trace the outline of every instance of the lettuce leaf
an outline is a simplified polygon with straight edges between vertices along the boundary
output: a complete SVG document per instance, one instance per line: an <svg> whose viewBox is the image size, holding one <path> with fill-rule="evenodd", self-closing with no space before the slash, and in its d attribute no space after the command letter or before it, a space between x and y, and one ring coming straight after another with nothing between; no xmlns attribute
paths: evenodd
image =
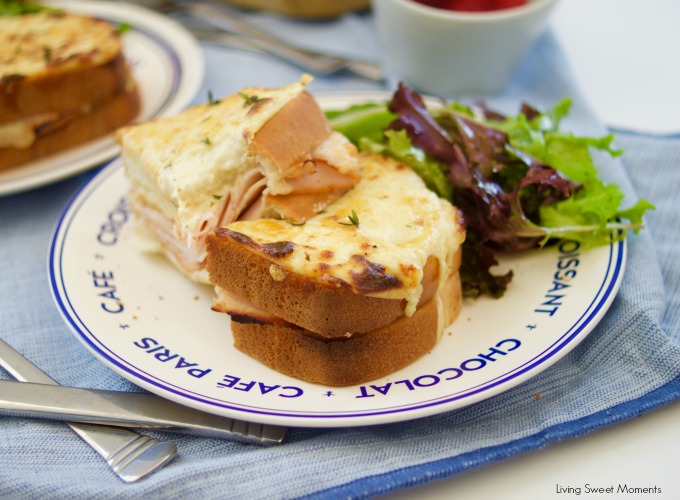
<svg viewBox="0 0 680 500"><path fill-rule="evenodd" d="M425 153L422 149L414 147L410 139L405 131L385 130L385 142L377 142L368 137L362 137L359 141L360 150L377 153L392 157L410 166L423 180L428 188L443 198L451 199L453 190L442 163Z"/></svg>
<svg viewBox="0 0 680 500"><path fill-rule="evenodd" d="M386 103L367 103L365 104L354 105L342 110L332 110L325 112L331 127L342 134L357 146L363 137L378 143L383 141L383 131L398 117L387 109Z"/></svg>

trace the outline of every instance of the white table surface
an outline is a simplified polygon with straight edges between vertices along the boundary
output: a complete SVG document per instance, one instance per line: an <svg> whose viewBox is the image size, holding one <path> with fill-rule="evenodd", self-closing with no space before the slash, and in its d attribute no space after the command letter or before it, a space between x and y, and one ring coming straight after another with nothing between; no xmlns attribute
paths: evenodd
<svg viewBox="0 0 680 500"><path fill-rule="evenodd" d="M388 495L390 499L441 499L445 498L519 500L543 500L576 498L601 499L680 499L680 400L640 417L609 426L582 437L551 444L542 449L413 488ZM602 122L614 129L661 135L680 135L680 0L563 0L554 13L552 23L583 92ZM587 491L585 486L606 488L625 483L637 487L658 487L659 493L625 495ZM580 488L580 495L564 490Z"/></svg>

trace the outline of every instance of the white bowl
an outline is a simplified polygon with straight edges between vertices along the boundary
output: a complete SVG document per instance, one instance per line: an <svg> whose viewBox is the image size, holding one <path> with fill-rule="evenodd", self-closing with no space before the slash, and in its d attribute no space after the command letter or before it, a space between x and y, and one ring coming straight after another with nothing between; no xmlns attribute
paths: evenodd
<svg viewBox="0 0 680 500"><path fill-rule="evenodd" d="M504 87L518 63L545 29L549 16L558 0L531 0L524 6L503 10L479 13L455 12L426 6L411 0L372 0L372 7L386 71L391 76L422 92L443 97L453 97L463 94L489 94L497 92Z"/></svg>

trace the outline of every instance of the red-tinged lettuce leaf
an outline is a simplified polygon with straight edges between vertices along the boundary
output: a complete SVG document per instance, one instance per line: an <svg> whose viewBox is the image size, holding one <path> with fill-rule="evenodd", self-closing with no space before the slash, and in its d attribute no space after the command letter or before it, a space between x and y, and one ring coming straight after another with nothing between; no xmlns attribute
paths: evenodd
<svg viewBox="0 0 680 500"><path fill-rule="evenodd" d="M440 115L439 120L452 138L452 142L460 146L469 162L475 166L485 176L489 176L503 168L503 164L509 160L505 147L508 142L507 133L475 121L470 118L459 114L451 113Z"/></svg>
<svg viewBox="0 0 680 500"><path fill-rule="evenodd" d="M513 277L513 272L509 271L502 275L494 274L489 271L498 264L493 250L477 241L475 233L469 233L462 247L463 252L460 273L463 292L466 297L477 297L483 295L499 298L504 294Z"/></svg>
<svg viewBox="0 0 680 500"><path fill-rule="evenodd" d="M451 136L430 116L420 96L401 84L389 105L391 111L398 114L399 118L390 125L390 129L405 131L414 146L421 148L429 155L444 162L448 168L448 178L452 186L452 202L464 212L468 237L463 245L463 263L461 273L464 295L471 296L486 294L497 297L502 295L512 277L512 273L495 277L489 270L498 263L494 256L494 251L500 248L526 248L535 244L533 240L521 244L510 222L513 217L511 198L498 183L486 177L478 167L478 161L490 166L498 155L505 155L499 135L457 116L450 116ZM475 150L482 150L471 160L465 153L464 149Z"/></svg>
<svg viewBox="0 0 680 500"><path fill-rule="evenodd" d="M447 163L455 159L455 154L451 140L447 134L429 114L421 96L404 85L400 83L388 106L391 111L399 116L388 128L395 130L406 130L414 146L422 149L430 155Z"/></svg>

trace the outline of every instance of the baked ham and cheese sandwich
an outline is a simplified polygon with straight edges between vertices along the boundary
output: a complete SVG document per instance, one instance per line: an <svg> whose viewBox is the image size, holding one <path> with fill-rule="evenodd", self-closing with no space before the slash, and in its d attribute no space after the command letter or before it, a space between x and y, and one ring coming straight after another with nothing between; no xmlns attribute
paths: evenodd
<svg viewBox="0 0 680 500"><path fill-rule="evenodd" d="M47 10L35 13L0 17L0 169L10 168L63 150L109 133L118 127L128 123L137 116L140 106L138 92L122 50L121 38L115 27L103 20L54 10Z"/></svg>
<svg viewBox="0 0 680 500"><path fill-rule="evenodd" d="M237 94L196 106L176 115L122 128L116 134L130 186L128 198L140 236L151 243L151 249L164 253L186 276L215 286L214 311L230 314L235 347L275 370L311 382L339 386L356 384L384 376L416 360L431 349L459 311L462 300L459 272L461 244L466 236L459 210L427 189L420 177L406 166L382 156L361 154L344 136L331 130L325 115L306 88L311 78L304 74L300 81L281 88L246 88Z"/></svg>
<svg viewBox="0 0 680 500"><path fill-rule="evenodd" d="M459 273L461 247L465 234L461 215L455 207L429 190L419 176L408 167L382 156L361 154L359 160L361 179L351 190L302 225L271 219L237 221L219 228L207 237L207 270L217 289L213 309L230 314L235 347L275 370L306 381L335 386L355 385L384 376L409 364L431 350L444 330L458 315L462 301Z"/></svg>
<svg viewBox="0 0 680 500"><path fill-rule="evenodd" d="M207 234L232 222L266 217L282 219L294 224L302 224L353 187L359 177L356 148L343 136L331 130L325 115L315 100L305 89L311 78L305 74L299 82L280 88L246 88L236 94L193 107L177 115L122 128L116 134L130 187L128 200L138 222L137 227L150 243L149 249L162 252L186 274L199 282L210 283L205 268Z"/></svg>

